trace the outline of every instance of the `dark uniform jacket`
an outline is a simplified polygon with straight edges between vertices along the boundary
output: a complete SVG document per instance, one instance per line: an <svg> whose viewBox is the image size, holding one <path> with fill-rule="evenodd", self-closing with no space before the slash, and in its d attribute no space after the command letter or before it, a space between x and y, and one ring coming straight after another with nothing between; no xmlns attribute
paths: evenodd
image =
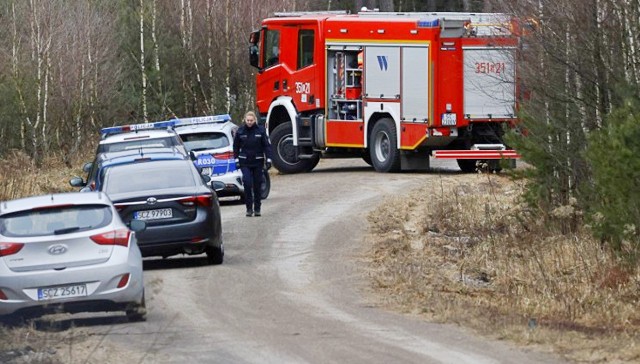
<svg viewBox="0 0 640 364"><path fill-rule="evenodd" d="M265 158L271 159L271 146L265 128L254 123L254 127L249 128L245 125L241 126L237 131L234 138L234 156L238 159L241 166L256 166L263 165L265 161Z"/></svg>

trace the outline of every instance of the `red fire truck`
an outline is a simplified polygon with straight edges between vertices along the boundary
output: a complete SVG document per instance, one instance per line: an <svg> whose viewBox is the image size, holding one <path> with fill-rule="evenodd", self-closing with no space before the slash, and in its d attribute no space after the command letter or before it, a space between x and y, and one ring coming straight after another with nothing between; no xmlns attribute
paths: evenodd
<svg viewBox="0 0 640 364"><path fill-rule="evenodd" d="M504 145L503 138L505 127L516 123L516 55L520 39L510 18L504 14L488 13L388 13L367 11L354 14L328 12L278 14L263 21L261 29L250 34L250 64L257 68L257 104L260 118L266 125L274 149L273 164L282 174L311 171L322 157L360 157L380 172L428 168L430 157L456 159L460 168L467 172L475 171L479 161L487 161L491 169L499 169L499 159L518 159L518 154Z"/></svg>

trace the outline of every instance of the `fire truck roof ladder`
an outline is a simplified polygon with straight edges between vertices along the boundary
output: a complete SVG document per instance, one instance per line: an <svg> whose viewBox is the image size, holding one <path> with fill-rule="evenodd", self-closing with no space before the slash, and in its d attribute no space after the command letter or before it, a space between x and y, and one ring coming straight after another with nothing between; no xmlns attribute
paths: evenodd
<svg viewBox="0 0 640 364"><path fill-rule="evenodd" d="M337 10L335 11L312 11L290 12L278 12L274 13L274 17L299 17L309 15L347 15L350 13L346 10Z"/></svg>

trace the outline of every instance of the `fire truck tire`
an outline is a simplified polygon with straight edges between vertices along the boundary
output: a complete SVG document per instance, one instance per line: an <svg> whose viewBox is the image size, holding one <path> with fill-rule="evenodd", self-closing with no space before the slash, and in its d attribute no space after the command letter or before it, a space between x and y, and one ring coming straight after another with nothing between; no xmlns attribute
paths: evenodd
<svg viewBox="0 0 640 364"><path fill-rule="evenodd" d="M472 173L476 171L477 169L477 160L471 159L457 159L457 163L459 167L463 173Z"/></svg>
<svg viewBox="0 0 640 364"><path fill-rule="evenodd" d="M377 172L395 172L400 170L400 152L397 148L397 137L396 128L392 119L384 118L378 121L374 126L370 138L370 154L372 165Z"/></svg>
<svg viewBox="0 0 640 364"><path fill-rule="evenodd" d="M270 135L270 137L273 149L273 165L280 172L284 174L291 174L311 171L318 162L319 156L309 159L299 159L298 156L297 149L293 144L293 140L292 127L290 123L284 123L277 126Z"/></svg>

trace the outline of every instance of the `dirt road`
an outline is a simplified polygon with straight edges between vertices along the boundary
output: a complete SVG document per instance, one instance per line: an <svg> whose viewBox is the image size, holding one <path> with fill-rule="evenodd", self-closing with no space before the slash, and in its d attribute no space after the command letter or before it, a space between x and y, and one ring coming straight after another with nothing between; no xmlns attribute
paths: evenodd
<svg viewBox="0 0 640 364"><path fill-rule="evenodd" d="M101 323L76 321L82 327L71 330L90 335L82 344L68 344L67 362L157 363L541 363L557 362L553 356L515 349L504 343L485 340L454 326L426 323L414 317L388 312L376 306L375 295L368 288L365 266L360 260L366 244L361 237L367 227L366 214L387 196L437 181L437 173L377 174L363 162L355 160L323 160L313 173L297 175L273 175L271 196L263 203L263 217L245 217L243 204L223 203L223 224L226 252L224 265L208 267L203 257L145 261L145 276L149 314L147 322L131 324L117 319ZM449 164L443 168L451 173L457 169Z"/></svg>

